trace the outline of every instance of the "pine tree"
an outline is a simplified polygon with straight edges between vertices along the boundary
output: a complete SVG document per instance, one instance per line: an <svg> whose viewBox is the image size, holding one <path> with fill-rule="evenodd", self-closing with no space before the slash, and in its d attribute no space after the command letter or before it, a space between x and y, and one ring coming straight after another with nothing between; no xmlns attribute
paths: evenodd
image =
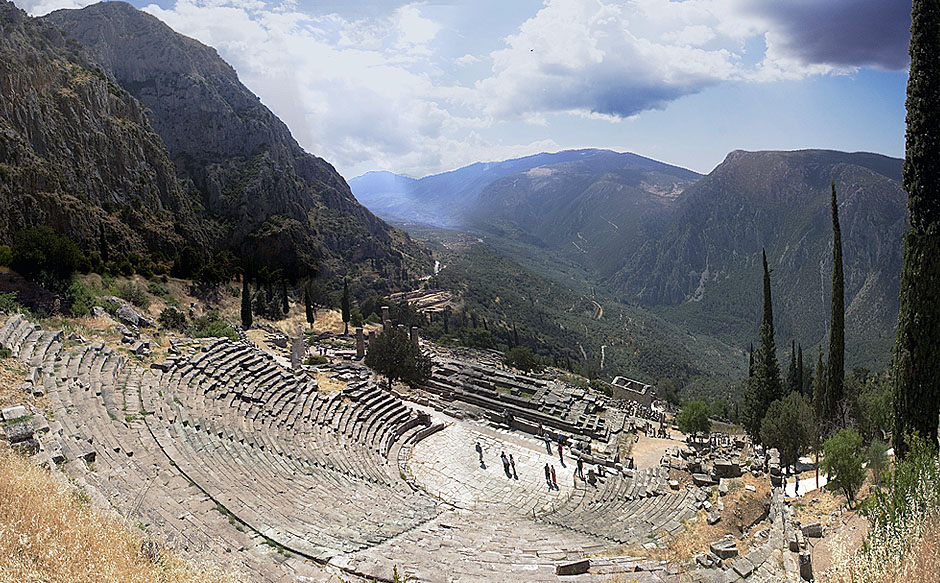
<svg viewBox="0 0 940 583"><path fill-rule="evenodd" d="M744 425L752 439L759 442L761 423L771 403L784 397L776 353L774 335L770 275L767 265L766 254L762 252L764 306L762 323L760 327L760 341L754 361L754 371L745 388L746 407Z"/></svg>
<svg viewBox="0 0 940 583"><path fill-rule="evenodd" d="M251 328L252 322L251 294L248 275L246 273L243 277L243 285L241 303L241 315L242 325L245 330Z"/></svg>
<svg viewBox="0 0 940 583"><path fill-rule="evenodd" d="M342 320L344 323L344 334L348 334L348 327L351 315L350 314L350 302L348 286L348 278L344 278L343 287L343 291L341 303L341 308Z"/></svg>
<svg viewBox="0 0 940 583"><path fill-rule="evenodd" d="M940 152L940 75L937 69L936 56L940 50L940 10L934 1L913 0L910 54L911 58L907 95L906 155L903 167L903 186L908 194L910 229L904 238L904 250L900 294L900 305L894 366L895 414L894 449L903 458L907 452L905 438L907 433L916 431L936 448L938 444L938 416L940 412L940 353L934 345L940 334L940 306L937 302L940 277L940 168L937 162Z"/></svg>
<svg viewBox="0 0 940 583"><path fill-rule="evenodd" d="M835 186L831 181L831 208L833 235L833 262L830 337L829 350L827 362L824 407L823 415L826 420L832 422L834 427L844 428L846 421L841 411L844 388L844 285L841 236Z"/></svg>

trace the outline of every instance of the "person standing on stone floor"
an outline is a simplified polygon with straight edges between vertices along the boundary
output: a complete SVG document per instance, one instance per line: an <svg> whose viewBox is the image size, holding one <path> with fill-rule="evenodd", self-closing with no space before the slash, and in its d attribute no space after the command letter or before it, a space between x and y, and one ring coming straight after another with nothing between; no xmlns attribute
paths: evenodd
<svg viewBox="0 0 940 583"><path fill-rule="evenodd" d="M558 453L562 467L566 467L565 466L563 458L563 447L561 442L559 439L558 448Z"/></svg>
<svg viewBox="0 0 940 583"><path fill-rule="evenodd" d="M479 456L479 462L481 466L481 467L485 469L485 464L483 456L483 450L482 446L479 441L477 441L475 447L476 450Z"/></svg>
<svg viewBox="0 0 940 583"><path fill-rule="evenodd" d="M512 475L513 479L518 480L518 475L517 475L513 456L510 452L509 457L509 461L512 472Z"/></svg>
<svg viewBox="0 0 940 583"><path fill-rule="evenodd" d="M552 489L551 475L550 471L549 464L546 463L544 466L544 471L546 482L550 489Z"/></svg>
<svg viewBox="0 0 940 583"><path fill-rule="evenodd" d="M552 453L551 448L551 441L548 433L547 431L543 433L543 438L545 442L546 448L549 455Z"/></svg>
<svg viewBox="0 0 940 583"><path fill-rule="evenodd" d="M558 484L557 483L556 472L553 464L550 468L551 479L552 485L554 490L559 490Z"/></svg>
<svg viewBox="0 0 940 583"><path fill-rule="evenodd" d="M510 479L512 475L510 471L510 466L509 461L504 451L500 455L504 470L506 474Z"/></svg>
<svg viewBox="0 0 940 583"><path fill-rule="evenodd" d="M577 473L578 477L582 480L584 480L583 469L583 461L580 457L578 458L577 459Z"/></svg>

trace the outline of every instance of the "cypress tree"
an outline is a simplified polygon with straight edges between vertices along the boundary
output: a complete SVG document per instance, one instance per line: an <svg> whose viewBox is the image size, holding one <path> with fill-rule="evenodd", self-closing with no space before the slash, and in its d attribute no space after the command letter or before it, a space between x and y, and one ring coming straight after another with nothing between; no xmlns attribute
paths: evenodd
<svg viewBox="0 0 940 583"><path fill-rule="evenodd" d="M342 299L341 302L341 310L342 320L344 323L344 334L348 334L348 327L351 316L350 313L350 301L348 287L348 278L344 278Z"/></svg>
<svg viewBox="0 0 940 583"><path fill-rule="evenodd" d="M804 382L804 368L803 361L802 348L799 344L797 355L797 383L798 389L801 394L806 394L806 388Z"/></svg>
<svg viewBox="0 0 940 583"><path fill-rule="evenodd" d="M754 361L754 370L745 387L746 408L744 424L749 434L756 442L760 442L760 429L763 418L772 402L783 398L783 389L780 377L779 365L777 361L774 337L772 303L770 281L770 273L767 266L766 255L762 250L764 306L762 323L760 327L760 341Z"/></svg>
<svg viewBox="0 0 940 583"><path fill-rule="evenodd" d="M750 343L749 348L749 355L748 376L749 378L753 376L754 370L754 362L753 343Z"/></svg>
<svg viewBox="0 0 940 583"><path fill-rule="evenodd" d="M289 312L288 293L287 284L284 280L281 287L282 307L282 311L284 315L287 315Z"/></svg>
<svg viewBox="0 0 940 583"><path fill-rule="evenodd" d="M313 326L315 319L313 308L310 296L309 286L305 284L304 289L304 296L305 314L308 325Z"/></svg>
<svg viewBox="0 0 940 583"><path fill-rule="evenodd" d="M824 425L826 421L822 414L825 404L825 385L826 381L825 372L825 367L822 356L822 349L820 345L818 352L813 383L813 406L817 421L820 426Z"/></svg>
<svg viewBox="0 0 940 583"><path fill-rule="evenodd" d="M788 393L799 390L797 383L796 357L796 349L795 340L791 340L791 356L785 379L786 392Z"/></svg>
<svg viewBox="0 0 940 583"><path fill-rule="evenodd" d="M936 350L935 343L940 334L940 306L937 302L940 277L940 167L937 163L940 152L940 77L935 58L940 50L940 7L933 1L913 0L910 54L911 58L906 104L907 108L906 154L902 172L904 188L908 194L910 229L904 237L904 250L900 294L900 305L894 363L895 413L894 449L901 458L907 454L904 435L915 430L936 448L940 399L940 351Z"/></svg>
<svg viewBox="0 0 940 583"><path fill-rule="evenodd" d="M845 418L841 411L844 388L844 285L841 236L838 214L838 208L834 183L831 181L831 208L833 235L833 263L830 338L826 374L824 409L823 413L826 420L830 420L841 428L845 428Z"/></svg>
<svg viewBox="0 0 940 583"><path fill-rule="evenodd" d="M241 319L243 328L247 330L251 327L252 323L251 296L248 274L243 275L243 285L241 303Z"/></svg>

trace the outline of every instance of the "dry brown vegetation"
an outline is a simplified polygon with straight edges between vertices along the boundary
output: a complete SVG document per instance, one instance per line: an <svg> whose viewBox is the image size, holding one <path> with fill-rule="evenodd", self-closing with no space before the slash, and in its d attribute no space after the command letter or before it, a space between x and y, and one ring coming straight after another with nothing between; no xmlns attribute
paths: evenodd
<svg viewBox="0 0 940 583"><path fill-rule="evenodd" d="M728 494L719 498L716 490L710 499L715 511L719 499L724 503L724 510L720 512L721 520L714 525L708 525L705 519L708 513L703 510L699 511L695 521L688 521L684 530L669 540L666 546L657 550L657 559L681 562L690 560L696 555L708 550L709 544L728 534L741 537L749 526L766 516L770 495L770 487L766 479L759 479L745 473L741 478L730 480L731 488ZM740 554L745 554L750 539L742 539L738 544ZM747 491L746 484L756 487L756 492Z"/></svg>
<svg viewBox="0 0 940 583"><path fill-rule="evenodd" d="M46 582L51 583L117 582L128 583L225 583L236 581L236 577L212 566L195 566L170 551L147 553L142 551L143 537L129 530L124 523L101 515L90 506L82 492L66 482L55 479L50 471L43 469L3 447L0 451L0 583Z"/></svg>

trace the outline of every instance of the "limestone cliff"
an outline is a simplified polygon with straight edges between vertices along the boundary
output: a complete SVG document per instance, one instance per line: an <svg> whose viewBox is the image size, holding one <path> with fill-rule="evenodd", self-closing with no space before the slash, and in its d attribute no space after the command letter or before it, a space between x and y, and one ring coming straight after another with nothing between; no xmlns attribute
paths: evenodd
<svg viewBox="0 0 940 583"><path fill-rule="evenodd" d="M394 230L358 203L343 178L325 161L302 150L285 125L240 82L235 71L212 48L177 33L157 19L123 2L106 2L78 10L61 10L44 17L89 49L108 74L149 109L151 123L168 148L182 184L197 193L212 231L224 244L250 259L280 258L285 269L301 273L316 264L336 265L372 259L380 266L398 268L406 255L420 264L427 258L403 233Z"/></svg>
<svg viewBox="0 0 940 583"><path fill-rule="evenodd" d="M174 167L161 138L153 131L138 101L111 80L80 46L50 24L30 17L10 3L0 1L0 209L0 243L9 243L15 230L44 223L71 237L87 250L98 250L102 231L112 250L123 253L145 249L159 256L170 258L186 239L205 246L207 240L196 222L191 204L175 177Z"/></svg>

